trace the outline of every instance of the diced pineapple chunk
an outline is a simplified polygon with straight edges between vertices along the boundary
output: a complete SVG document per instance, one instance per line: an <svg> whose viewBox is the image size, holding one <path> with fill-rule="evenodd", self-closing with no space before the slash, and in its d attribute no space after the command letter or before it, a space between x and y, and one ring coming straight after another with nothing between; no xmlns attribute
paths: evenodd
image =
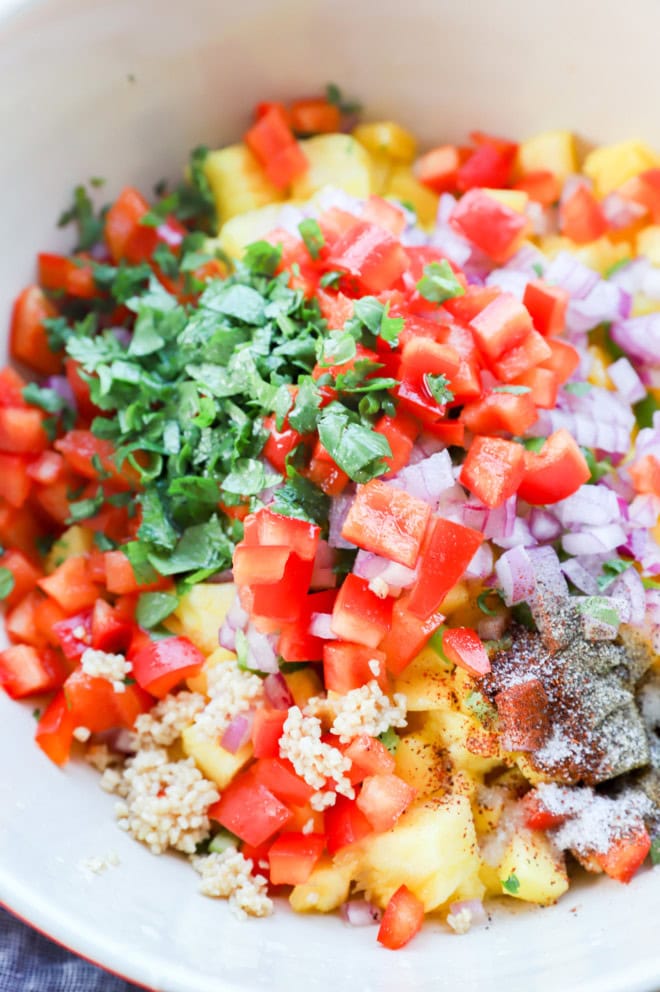
<svg viewBox="0 0 660 992"><path fill-rule="evenodd" d="M422 733L415 732L401 737L395 754L396 773L413 788L417 790L418 796L423 797L439 792L447 783L446 771L443 766L442 757L437 748L432 745Z"/></svg>
<svg viewBox="0 0 660 992"><path fill-rule="evenodd" d="M641 255L646 255L654 265L660 266L660 225L649 225L640 232L637 237L637 253Z"/></svg>
<svg viewBox="0 0 660 992"><path fill-rule="evenodd" d="M368 153L352 136L344 134L323 134L301 141L300 145L309 163L309 169L293 183L291 194L294 199L307 200L316 192L326 186L339 187L350 195L360 198L367 198L371 192L371 163Z"/></svg>
<svg viewBox="0 0 660 992"><path fill-rule="evenodd" d="M396 681L394 688L396 692L403 692L406 696L408 711L417 712L447 708L451 708L456 702L453 690L452 674L447 665L432 648L426 646L406 668Z"/></svg>
<svg viewBox="0 0 660 992"><path fill-rule="evenodd" d="M631 257L632 247L628 241L621 241L613 242L609 237L605 236L585 245L577 245L569 241L569 249L580 261L604 275L614 265L623 259Z"/></svg>
<svg viewBox="0 0 660 992"><path fill-rule="evenodd" d="M249 244L263 239L278 226L278 221L282 208L282 203L268 205L231 218L222 226L218 240L218 244L221 249L233 258L241 258Z"/></svg>
<svg viewBox="0 0 660 992"><path fill-rule="evenodd" d="M221 790L225 788L236 774L252 757L252 744L248 742L234 754L221 747L216 741L202 734L194 724L183 730L181 737L184 754L188 757L192 757L204 776L215 783Z"/></svg>
<svg viewBox="0 0 660 992"><path fill-rule="evenodd" d="M295 705L303 708L311 697L320 695L323 689L319 675L313 667L307 667L293 672L287 673L285 677L288 687L294 699Z"/></svg>
<svg viewBox="0 0 660 992"><path fill-rule="evenodd" d="M462 795L428 799L409 809L399 820L394 828L381 834L373 834L337 855L336 862L350 867L351 875L362 890L380 906L385 906L395 891L404 883L423 902L426 912L431 911L448 901L456 891L478 875L480 863L470 804Z"/></svg>
<svg viewBox="0 0 660 992"><path fill-rule="evenodd" d="M660 159L645 143L634 141L627 141L618 144L598 147L588 154L583 164L583 172L594 181L595 192L601 197L605 196L639 173L659 165Z"/></svg>
<svg viewBox="0 0 660 992"><path fill-rule="evenodd" d="M498 870L500 884L514 878L518 883L517 888L514 883L501 891L518 899L543 905L551 905L568 889L568 878L563 855L555 850L542 832L522 829L514 834L506 849Z"/></svg>
<svg viewBox="0 0 660 992"><path fill-rule="evenodd" d="M206 656L212 653L218 648L218 632L234 599L235 587L232 583L199 583L190 589L181 599L176 609L167 620L165 625L172 633L188 637Z"/></svg>
<svg viewBox="0 0 660 992"><path fill-rule="evenodd" d="M425 227L431 227L435 224L439 197L425 186L420 183L409 166L399 165L394 166L385 193L405 204L411 205L415 211L420 224Z"/></svg>
<svg viewBox="0 0 660 992"><path fill-rule="evenodd" d="M439 611L446 617L449 617L462 608L466 607L471 601L470 589L466 582L461 581L456 584L447 594L439 607Z"/></svg>
<svg viewBox="0 0 660 992"><path fill-rule="evenodd" d="M392 161L387 155L371 154L371 189L372 193L381 196L385 195L389 187L393 166Z"/></svg>
<svg viewBox="0 0 660 992"><path fill-rule="evenodd" d="M208 690L207 675L208 671L217 665L236 658L236 654L221 647L217 647L207 658L201 671L185 680L189 691L196 692L206 695Z"/></svg>
<svg viewBox="0 0 660 992"><path fill-rule="evenodd" d="M409 164L413 162L417 151L417 143L415 137L408 131L393 121L384 121L357 125L352 132L355 139L373 155L383 155L398 163Z"/></svg>
<svg viewBox="0 0 660 992"><path fill-rule="evenodd" d="M85 554L92 550L93 542L93 532L87 528L79 525L74 525L65 530L52 546L45 559L44 568L47 574L51 573L66 560L72 557Z"/></svg>
<svg viewBox="0 0 660 992"><path fill-rule="evenodd" d="M524 214L529 202L529 195L524 191L509 189L500 189L484 188L483 192L499 203L518 213Z"/></svg>
<svg viewBox="0 0 660 992"><path fill-rule="evenodd" d="M610 361L606 352L600 347L596 345L592 345L587 349L592 360L592 364L589 372L588 381L595 386L602 388L611 390L613 385L607 372L607 367Z"/></svg>
<svg viewBox="0 0 660 992"><path fill-rule="evenodd" d="M348 899L351 876L348 866L335 864L327 857L317 863L306 883L295 886L291 892L289 898L290 905L297 912L332 912Z"/></svg>
<svg viewBox="0 0 660 992"><path fill-rule="evenodd" d="M500 820L504 807L505 802L509 795L506 789L495 786L478 786L473 801L473 812L475 827L478 834L487 834L496 828Z"/></svg>
<svg viewBox="0 0 660 992"><path fill-rule="evenodd" d="M535 769L531 764L527 756L523 754L518 754L515 759L518 767L523 776L531 785L535 785L552 781L551 777Z"/></svg>
<svg viewBox="0 0 660 992"><path fill-rule="evenodd" d="M639 316L660 311L660 300L651 298L640 293L636 293L633 298L633 304L631 314L633 316Z"/></svg>
<svg viewBox="0 0 660 992"><path fill-rule="evenodd" d="M541 170L547 170L553 172L561 182L569 175L575 172L577 167L574 135L567 131L545 131L521 143L518 150L517 163L517 171L523 174Z"/></svg>
<svg viewBox="0 0 660 992"><path fill-rule="evenodd" d="M284 193L277 189L268 179L262 166L247 146L243 144L237 144L209 152L204 163L204 170L213 194L220 224L235 216L284 199Z"/></svg>
<svg viewBox="0 0 660 992"><path fill-rule="evenodd" d="M501 764L497 735L486 730L476 719L459 712L447 710L439 710L429 714L422 732L430 742L441 747L447 751L454 769L465 772L470 776L478 780L480 776Z"/></svg>

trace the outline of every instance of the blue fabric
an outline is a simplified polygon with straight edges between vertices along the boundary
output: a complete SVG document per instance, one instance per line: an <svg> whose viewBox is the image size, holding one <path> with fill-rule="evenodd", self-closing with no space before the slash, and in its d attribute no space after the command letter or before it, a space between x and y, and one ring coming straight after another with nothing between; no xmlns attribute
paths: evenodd
<svg viewBox="0 0 660 992"><path fill-rule="evenodd" d="M34 931L0 908L0 992L141 992L137 987L121 979L117 978L71 954Z"/></svg>

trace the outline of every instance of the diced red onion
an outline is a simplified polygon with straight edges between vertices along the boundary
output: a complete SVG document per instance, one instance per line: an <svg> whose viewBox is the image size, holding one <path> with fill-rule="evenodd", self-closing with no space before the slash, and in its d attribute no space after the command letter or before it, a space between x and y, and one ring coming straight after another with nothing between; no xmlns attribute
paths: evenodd
<svg viewBox="0 0 660 992"><path fill-rule="evenodd" d="M643 623L646 610L646 602L645 591L640 575L634 567L628 567L611 586L611 595L628 600L630 607L630 613L629 618L626 622L637 625Z"/></svg>
<svg viewBox="0 0 660 992"><path fill-rule="evenodd" d="M533 507L529 514L528 523L531 533L538 542L553 541L559 537L562 531L562 526L554 514L549 511L539 507Z"/></svg>
<svg viewBox="0 0 660 992"><path fill-rule="evenodd" d="M405 491L414 496L425 501L435 510L441 494L454 485L451 459L447 450L442 450L421 461L414 465L407 466L391 479L388 484Z"/></svg>
<svg viewBox="0 0 660 992"><path fill-rule="evenodd" d="M248 623L249 618L248 614L244 609L240 601L238 593L236 593L227 613L224 621L219 631L218 638L219 644L227 650L234 651L236 647L236 630L244 630Z"/></svg>
<svg viewBox="0 0 660 992"><path fill-rule="evenodd" d="M262 633L255 627L253 623L249 623L246 631L247 651L247 662L250 669L257 671L269 673L275 673L279 672L275 643L276 639L274 635Z"/></svg>
<svg viewBox="0 0 660 992"><path fill-rule="evenodd" d="M467 911L470 915L470 928L482 926L488 923L489 919L482 902L476 899L469 900L462 900L453 902L449 905L450 913L454 916L460 915L463 911Z"/></svg>
<svg viewBox="0 0 660 992"><path fill-rule="evenodd" d="M545 278L550 284L558 285L567 290L572 299L584 299L597 284L600 280L599 274L582 263L571 253L564 251L557 254L550 264L545 274Z"/></svg>
<svg viewBox="0 0 660 992"><path fill-rule="evenodd" d="M548 546L533 548L526 548L527 554L532 564L538 585L545 591L560 598L568 595L568 586L561 570L560 562L557 554L553 548Z"/></svg>
<svg viewBox="0 0 660 992"><path fill-rule="evenodd" d="M509 259L504 267L506 269L524 273L530 277L538 277L538 266L544 272L548 262L547 257L537 248L530 242L525 242L517 252Z"/></svg>
<svg viewBox="0 0 660 992"><path fill-rule="evenodd" d="M370 552L365 551L361 549L356 557L353 571L357 575L370 581L377 578L391 586L406 588L413 584L417 578L417 571Z"/></svg>
<svg viewBox="0 0 660 992"><path fill-rule="evenodd" d="M412 448L409 459L409 465L414 465L420 462L436 453L445 449L446 445L438 438L430 434L422 433L418 438Z"/></svg>
<svg viewBox="0 0 660 992"><path fill-rule="evenodd" d="M598 526L608 524L619 519L619 504L615 493L605 487L584 484L570 496L565 499L554 504L553 511L564 527L568 527L587 525Z"/></svg>
<svg viewBox="0 0 660 992"><path fill-rule="evenodd" d="M579 445L597 449L610 453L627 453L630 447L630 429L610 423L606 420L596 420L593 413L588 414L576 413L566 410L540 410L538 422L533 427L534 434L545 436L562 428L567 430L575 439ZM613 399L615 394L609 393Z"/></svg>
<svg viewBox="0 0 660 992"><path fill-rule="evenodd" d="M337 638L332 629L332 614L324 613L312 613L309 629L309 633L313 636L321 639L330 640Z"/></svg>
<svg viewBox="0 0 660 992"><path fill-rule="evenodd" d="M382 917L382 913L380 909L366 900L350 900L342 904L340 911L343 920L353 926L370 926L379 923Z"/></svg>
<svg viewBox="0 0 660 992"><path fill-rule="evenodd" d="M566 316L566 325L569 333L589 331L602 322L618 320L629 316L631 307L631 296L614 283L599 280L584 299L572 299L569 303Z"/></svg>
<svg viewBox="0 0 660 992"><path fill-rule="evenodd" d="M436 216L436 225L440 225L447 224L456 205L456 199L451 193L442 193L439 198Z"/></svg>
<svg viewBox="0 0 660 992"><path fill-rule="evenodd" d="M221 739L221 746L227 751L234 754L250 740L253 718L253 711L239 714L232 719L225 729Z"/></svg>
<svg viewBox="0 0 660 992"><path fill-rule="evenodd" d="M491 286L497 286L503 291L511 294L522 301L527 286L530 280L529 276L523 272L518 271L508 268L494 269L486 278L486 285Z"/></svg>
<svg viewBox="0 0 660 992"><path fill-rule="evenodd" d="M497 541L510 538L513 534L516 521L516 511L517 497L514 495L506 499L504 503L490 512L483 531L486 538L492 538Z"/></svg>
<svg viewBox="0 0 660 992"><path fill-rule="evenodd" d="M576 193L580 189L592 190L593 182L588 177L581 174L572 173L566 177L560 195L560 204L562 205Z"/></svg>
<svg viewBox="0 0 660 992"><path fill-rule="evenodd" d="M52 390L71 407L75 410L77 406L74 394L67 378L62 375L52 375L44 379L43 386Z"/></svg>
<svg viewBox="0 0 660 992"><path fill-rule="evenodd" d="M601 208L610 228L617 229L626 228L646 214L646 208L640 204L613 191L601 201Z"/></svg>
<svg viewBox="0 0 660 992"><path fill-rule="evenodd" d="M652 268L650 260L645 256L639 256L619 268L609 277L609 281L618 285L627 292L632 295L642 291L644 284L646 275Z"/></svg>
<svg viewBox="0 0 660 992"><path fill-rule="evenodd" d="M318 543L310 585L311 590L318 590L334 588L337 583L337 576L333 569L337 558L335 550L329 546L328 542L322 539Z"/></svg>
<svg viewBox="0 0 660 992"><path fill-rule="evenodd" d="M224 648L229 651L235 651L236 647L236 630L230 626L225 621L219 630L218 637L219 646Z"/></svg>
<svg viewBox="0 0 660 992"><path fill-rule="evenodd" d="M136 743L131 731L125 728L113 728L109 730L93 734L93 741L106 744L109 749L119 754L130 755L135 754L136 750Z"/></svg>
<svg viewBox="0 0 660 992"><path fill-rule="evenodd" d="M612 324L610 332L613 341L617 344L631 357L656 366L660 365L660 312L652 313L619 321Z"/></svg>
<svg viewBox="0 0 660 992"><path fill-rule="evenodd" d="M352 490L333 498L331 503L329 515L329 530L328 543L331 548L350 549L355 548L355 545L345 540L341 535L341 531L354 499L354 493Z"/></svg>
<svg viewBox="0 0 660 992"><path fill-rule="evenodd" d="M438 249L450 260L461 267L465 266L472 254L473 247L466 239L459 235L447 224L442 224L436 227L430 239L430 244Z"/></svg>
<svg viewBox="0 0 660 992"><path fill-rule="evenodd" d="M493 568L493 553L489 543L482 543L475 553L466 569L467 576L485 579L492 574Z"/></svg>
<svg viewBox="0 0 660 992"><path fill-rule="evenodd" d="M622 357L610 365L607 370L609 377L622 397L631 405L640 401L646 396L646 390L635 370L627 359Z"/></svg>
<svg viewBox="0 0 660 992"><path fill-rule="evenodd" d="M128 348L131 343L133 335L131 331L124 327L113 327L109 329L115 338L123 347Z"/></svg>
<svg viewBox="0 0 660 992"><path fill-rule="evenodd" d="M483 532L489 517L491 511L484 505L477 501L467 501L462 508L462 520L464 525L478 531Z"/></svg>
<svg viewBox="0 0 660 992"><path fill-rule="evenodd" d="M499 586L504 596L504 600L507 606L511 606L529 599L532 595L536 586L535 571L527 550L522 547L514 547L503 554L495 564L495 572L497 576Z"/></svg>
<svg viewBox="0 0 660 992"><path fill-rule="evenodd" d="M492 540L495 545L504 549L510 549L517 546L525 547L529 549L535 546L537 542L531 532L528 524L526 520L520 517L515 517L512 529L509 536L493 537Z"/></svg>
<svg viewBox="0 0 660 992"><path fill-rule="evenodd" d="M654 527L660 516L660 497L650 494L641 494L636 496L629 506L629 520L632 526L636 528L650 528Z"/></svg>
<svg viewBox="0 0 660 992"><path fill-rule="evenodd" d="M590 596L599 594L599 590L597 579L587 571L577 558L570 558L561 563L562 572L580 591Z"/></svg>
<svg viewBox="0 0 660 992"><path fill-rule="evenodd" d="M493 640L498 640L503 636L508 622L505 614L499 614L495 616L485 616L478 622L477 629L478 636L484 641Z"/></svg>
<svg viewBox="0 0 660 992"><path fill-rule="evenodd" d="M263 682L264 692L266 699L272 708L279 710L287 710L294 705L294 699L284 677L281 672L278 672L267 675Z"/></svg>
<svg viewBox="0 0 660 992"><path fill-rule="evenodd" d="M627 536L619 524L607 524L602 526L585 529L577 533L565 534L562 539L562 546L567 553L575 556L596 554L613 550L625 544Z"/></svg>

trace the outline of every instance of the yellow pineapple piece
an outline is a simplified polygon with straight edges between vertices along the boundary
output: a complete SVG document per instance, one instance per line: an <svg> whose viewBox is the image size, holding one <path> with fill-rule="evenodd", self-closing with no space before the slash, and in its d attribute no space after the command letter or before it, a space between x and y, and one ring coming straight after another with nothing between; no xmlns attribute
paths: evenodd
<svg viewBox="0 0 660 992"><path fill-rule="evenodd" d="M93 531L80 525L73 525L63 532L56 542L51 547L45 560L44 567L45 572L49 574L56 570L63 562L69 558L89 553L93 546Z"/></svg>
<svg viewBox="0 0 660 992"><path fill-rule="evenodd" d="M461 581L456 584L447 594L438 608L441 613L447 618L451 617L459 610L471 604L472 597L471 596L470 587L467 582Z"/></svg>
<svg viewBox="0 0 660 992"><path fill-rule="evenodd" d="M436 747L420 732L413 732L400 738L395 757L396 767L396 774L418 791L419 797L431 795L446 787L447 783L447 775L441 755Z"/></svg>
<svg viewBox="0 0 660 992"><path fill-rule="evenodd" d="M647 256L654 265L660 266L660 225L649 225L638 234L636 246L638 254Z"/></svg>
<svg viewBox="0 0 660 992"><path fill-rule="evenodd" d="M405 693L408 710L412 712L451 708L456 702L453 690L452 676L449 667L431 647L425 647L395 681L394 691Z"/></svg>
<svg viewBox="0 0 660 992"><path fill-rule="evenodd" d="M648 297L640 293L634 294L631 316L639 316L660 311L660 300Z"/></svg>
<svg viewBox="0 0 660 992"><path fill-rule="evenodd" d="M432 227L435 223L439 197L418 181L411 168L405 165L397 165L393 167L389 182L385 192L387 196L395 198L401 202L413 206L419 222L423 227Z"/></svg>
<svg viewBox="0 0 660 992"><path fill-rule="evenodd" d="M236 587L231 583L199 583L181 598L175 611L167 619L165 625L172 633L188 637L206 656L212 654L218 647L218 632L234 599Z"/></svg>
<svg viewBox="0 0 660 992"><path fill-rule="evenodd" d="M473 812L475 827L478 834L485 834L494 830L500 821L505 803L510 794L506 789L496 786L480 786L476 789L473 801Z"/></svg>
<svg viewBox="0 0 660 992"><path fill-rule="evenodd" d="M306 200L325 186L339 187L349 194L359 198L367 198L371 192L371 161L368 153L352 136L343 134L323 134L301 141L300 145L309 163L309 169L294 181L291 191L293 199Z"/></svg>
<svg viewBox="0 0 660 992"><path fill-rule="evenodd" d="M551 777L535 769L531 764L526 755L520 753L515 755L516 764L524 777L531 785L535 785L552 781Z"/></svg>
<svg viewBox="0 0 660 992"><path fill-rule="evenodd" d="M529 202L529 195L524 191L509 189L483 188L483 192L502 205L518 213L524 214Z"/></svg>
<svg viewBox="0 0 660 992"><path fill-rule="evenodd" d="M464 796L447 796L424 800L409 809L399 820L393 829L380 834L373 834L336 855L336 862L347 866L358 886L381 907L385 906L395 891L404 883L423 902L426 912L432 911L448 901L456 891L479 875L479 858L470 803Z"/></svg>
<svg viewBox="0 0 660 992"><path fill-rule="evenodd" d="M571 132L558 130L543 132L521 143L518 150L516 170L521 174L542 170L548 170L554 173L562 183L567 176L576 171L577 167L574 136Z"/></svg>
<svg viewBox="0 0 660 992"><path fill-rule="evenodd" d="M592 365L589 374L588 381L595 386L610 390L614 388L607 372L607 367L610 361L609 357L605 351L597 345L593 345L588 348L589 353L592 358Z"/></svg>
<svg viewBox="0 0 660 992"><path fill-rule="evenodd" d="M371 154L371 189L372 193L380 196L384 196L388 190L391 178L393 166L392 161L388 156L379 154Z"/></svg>
<svg viewBox="0 0 660 992"><path fill-rule="evenodd" d="M454 770L465 772L478 780L480 776L501 764L497 735L488 731L474 718L465 714L447 709L429 713L422 732L432 744L442 747L448 754Z"/></svg>
<svg viewBox="0 0 660 992"><path fill-rule="evenodd" d="M287 673L285 677L288 687L294 699L295 705L301 708L305 706L309 699L322 693L323 687L319 676L315 669L311 667L307 667L293 672Z"/></svg>
<svg viewBox="0 0 660 992"><path fill-rule="evenodd" d="M550 905L566 892L569 884L563 855L555 850L542 832L524 829L520 829L513 836L506 849L498 868L499 879L501 884L509 880L507 888L502 887L502 892L521 900L543 905Z"/></svg>
<svg viewBox="0 0 660 992"><path fill-rule="evenodd" d="M660 158L644 143L636 141L627 141L618 144L599 147L590 152L583 163L582 170L593 182L596 194L602 198L638 174L659 164Z"/></svg>
<svg viewBox="0 0 660 992"><path fill-rule="evenodd" d="M417 143L414 135L393 121L383 121L357 125L353 130L353 137L373 155L383 155L395 162L406 164L411 164L416 156L417 148Z"/></svg>
<svg viewBox="0 0 660 992"><path fill-rule="evenodd" d="M221 225L232 217L283 200L286 196L269 181L263 168L249 148L241 142L209 153L204 164L204 170L212 192Z"/></svg>
<svg viewBox="0 0 660 992"><path fill-rule="evenodd" d="M348 866L336 864L328 857L324 857L315 866L307 882L296 886L292 890L289 897L290 906L297 912L330 912L336 909L348 899L351 876Z"/></svg>
<svg viewBox="0 0 660 992"><path fill-rule="evenodd" d="M240 259L243 255L248 245L256 241L262 240L278 226L278 221L282 208L281 203L267 205L257 209L249 211L231 218L222 225L217 243L220 248L233 258Z"/></svg>
<svg viewBox="0 0 660 992"><path fill-rule="evenodd" d="M608 236L604 236L585 245L577 245L569 241L568 249L581 261L604 276L611 267L622 260L630 257L633 253L630 242L624 240L613 242Z"/></svg>
<svg viewBox="0 0 660 992"><path fill-rule="evenodd" d="M181 739L183 751L187 757L192 757L204 776L215 783L220 790L224 789L238 772L252 757L252 745L249 741L234 754L223 748L217 741L202 734L194 724L182 730Z"/></svg>
<svg viewBox="0 0 660 992"><path fill-rule="evenodd" d="M199 673L186 679L186 685L190 691L199 693L206 695L208 690L207 677L208 671L217 665L236 658L235 654L222 647L217 647L207 658L204 665Z"/></svg>

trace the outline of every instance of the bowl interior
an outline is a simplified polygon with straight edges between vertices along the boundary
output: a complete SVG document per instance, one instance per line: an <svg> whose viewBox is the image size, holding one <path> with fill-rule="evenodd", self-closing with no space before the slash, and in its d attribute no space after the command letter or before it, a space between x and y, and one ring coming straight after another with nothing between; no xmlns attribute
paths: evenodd
<svg viewBox="0 0 660 992"><path fill-rule="evenodd" d="M660 120L647 86L655 77L660 9L654 0L637 0L624 17L613 0L582 4L560 0L548 7L516 0L474 6L443 0L416 0L414 8L389 0L375 6L365 0L245 0L240 5L211 0L158 4L150 0L48 0L24 4L0 21L0 136L0 196L5 245L0 273L0 340L6 343L9 309L17 290L33 277L34 251L68 245L68 237L53 225L74 184L95 175L106 178L105 197L130 182L148 191L162 176L176 177L191 146L217 145L240 136L256 100L315 92L330 80L363 100L371 116L388 116L409 126L426 142L463 137L474 126L517 137L551 127L571 127L587 138L605 140L641 136L660 145ZM659 896L657 877L648 870L628 888L606 881L584 882L552 909L501 909L493 925L460 941L432 923L409 950L391 956L375 945L375 933L347 928L336 918L294 917L283 904L271 921L240 924L220 904L198 897L195 874L178 858L154 858L115 828L111 798L99 791L92 770L74 765L60 772L32 745L32 705L20 706L0 697L0 746L8 758L0 783L0 897L19 914L78 951L130 977L167 992L305 987L320 992L340 985L382 990L437 989L439 980L467 991L570 988L608 992L649 992L660 985L660 965L654 943ZM96 877L85 870L83 860L117 851L121 864Z"/></svg>

